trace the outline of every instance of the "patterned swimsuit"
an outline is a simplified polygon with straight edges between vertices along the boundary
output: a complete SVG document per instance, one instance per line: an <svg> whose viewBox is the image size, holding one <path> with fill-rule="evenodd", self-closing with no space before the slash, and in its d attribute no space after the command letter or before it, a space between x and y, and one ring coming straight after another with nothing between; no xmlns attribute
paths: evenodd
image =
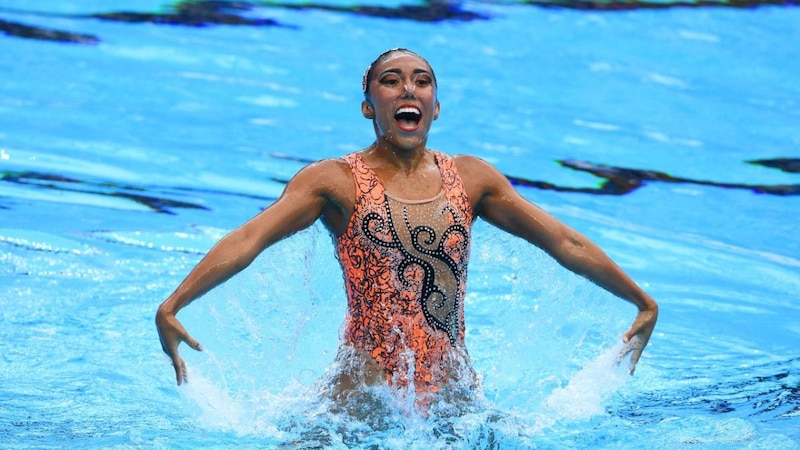
<svg viewBox="0 0 800 450"><path fill-rule="evenodd" d="M432 199L408 201L396 198L386 191L373 170L365 164L360 154L354 153L343 157L351 165L356 187L355 209L345 233L337 239L337 253L344 272L349 314L344 327L344 342L370 355L382 370L387 381L394 386L413 387L418 394L438 391L449 381L459 380L472 370L464 344L464 316L463 309L470 244L471 208L453 159L443 153L433 152L442 180L442 191Z"/></svg>

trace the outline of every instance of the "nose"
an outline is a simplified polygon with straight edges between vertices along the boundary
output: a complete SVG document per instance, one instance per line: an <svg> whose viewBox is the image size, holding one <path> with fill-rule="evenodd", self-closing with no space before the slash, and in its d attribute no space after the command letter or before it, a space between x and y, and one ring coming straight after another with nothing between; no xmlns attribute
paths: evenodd
<svg viewBox="0 0 800 450"><path fill-rule="evenodd" d="M404 88L406 96L407 95L413 95L415 91L416 87L415 84L411 83L412 84L404 84Z"/></svg>

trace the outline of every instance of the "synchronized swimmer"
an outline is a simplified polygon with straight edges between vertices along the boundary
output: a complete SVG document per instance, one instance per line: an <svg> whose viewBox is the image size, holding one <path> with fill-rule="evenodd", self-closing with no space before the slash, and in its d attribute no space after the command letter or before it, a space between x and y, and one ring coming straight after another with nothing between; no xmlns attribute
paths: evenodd
<svg viewBox="0 0 800 450"><path fill-rule="evenodd" d="M452 156L427 148L428 134L440 111L435 73L426 59L407 49L392 49L380 55L364 73L362 114L373 123L376 139L369 147L341 158L323 160L304 167L288 183L279 200L220 240L157 310L156 323L163 350L172 360L178 385L186 379L186 366L177 349L182 341L197 351L203 349L175 317L182 308L247 267L268 246L320 220L335 238L337 256L343 270L348 312L337 362L339 367L330 384L330 396L340 404L358 398L349 394L365 385L383 385L414 393L415 404L423 409L438 398L468 398L479 383L465 345L464 303L472 224L478 217L544 250L563 266L636 306L638 311L629 330L623 334L624 354L630 354L631 374L656 325L659 306L594 243L521 196L497 169L475 156Z"/></svg>

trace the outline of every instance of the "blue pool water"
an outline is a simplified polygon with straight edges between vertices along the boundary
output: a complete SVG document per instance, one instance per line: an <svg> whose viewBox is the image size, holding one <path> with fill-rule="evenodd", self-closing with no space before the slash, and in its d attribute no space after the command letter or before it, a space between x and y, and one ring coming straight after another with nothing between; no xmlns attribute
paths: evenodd
<svg viewBox="0 0 800 450"><path fill-rule="evenodd" d="M463 2L462 9L487 19L431 22L363 16L344 11L266 7L237 12L242 18L275 20L283 26L219 25L196 27L103 19L86 15L118 11L169 12L163 1L70 2L0 0L0 21L84 36L78 44L0 34L0 447L5 448L499 448L800 448L800 242L798 230L800 172L749 161L800 159L800 12L796 7L640 9L614 12L548 8L510 3ZM361 72L378 53L395 45L409 47L428 57L438 74L442 112L428 144L447 153L476 153L518 181L519 192L595 240L662 305L658 326L633 378L610 363L634 308L559 267L538 250L477 222L466 309L468 347L483 378L484 407L455 418L428 420L394 410L362 421L323 413L314 386L334 358L345 307L341 279L328 234L318 225L270 248L246 271L181 312L180 318L207 350L199 354L184 348L191 382L178 388L153 326L155 308L220 237L268 205L305 161L341 155L368 145L374 135L359 109Z"/></svg>

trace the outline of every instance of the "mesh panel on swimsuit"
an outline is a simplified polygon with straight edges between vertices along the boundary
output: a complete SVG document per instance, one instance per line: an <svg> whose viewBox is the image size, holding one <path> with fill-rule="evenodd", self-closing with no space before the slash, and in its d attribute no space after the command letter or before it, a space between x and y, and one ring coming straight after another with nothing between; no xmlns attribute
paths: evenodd
<svg viewBox="0 0 800 450"><path fill-rule="evenodd" d="M417 390L435 391L443 382L459 378L458 369L468 363L464 342L464 320L463 309L470 241L471 210L453 159L441 153L433 152L442 178L442 191L434 198L416 201L398 199L387 193L375 174L364 162L358 153L343 157L351 166L356 184L355 210L346 231L337 241L337 254L344 270L349 312L344 331L345 342L369 353L382 367L389 381L401 385L413 379Z"/></svg>

